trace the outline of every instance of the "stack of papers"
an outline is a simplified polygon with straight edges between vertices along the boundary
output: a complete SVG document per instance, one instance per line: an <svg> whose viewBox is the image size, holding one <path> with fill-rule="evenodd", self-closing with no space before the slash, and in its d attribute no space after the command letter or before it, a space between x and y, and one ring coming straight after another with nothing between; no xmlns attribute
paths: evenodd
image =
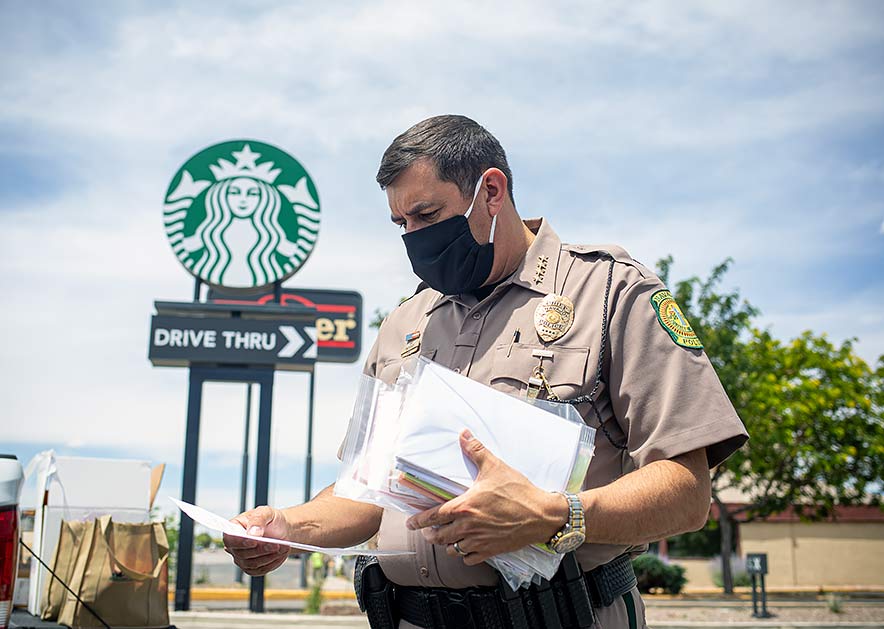
<svg viewBox="0 0 884 629"><path fill-rule="evenodd" d="M336 495L414 514L441 504L468 491L477 477L478 469L461 449L459 435L466 428L492 453L544 490L580 492L593 451L594 429L587 427L573 406L509 396L422 358L404 368L396 385L388 385L364 375L342 453L343 464L335 488ZM540 576L550 579L561 559L542 544L489 559L514 588Z"/></svg>
<svg viewBox="0 0 884 629"><path fill-rule="evenodd" d="M401 425L396 446L396 468L448 493L458 495L471 486L477 474L476 466L462 452L458 435L467 428L489 451L526 476L537 486L548 491L566 490L579 451L581 432L586 425L553 415L537 406L497 391L434 363L426 363L418 381L411 387L401 412Z"/></svg>

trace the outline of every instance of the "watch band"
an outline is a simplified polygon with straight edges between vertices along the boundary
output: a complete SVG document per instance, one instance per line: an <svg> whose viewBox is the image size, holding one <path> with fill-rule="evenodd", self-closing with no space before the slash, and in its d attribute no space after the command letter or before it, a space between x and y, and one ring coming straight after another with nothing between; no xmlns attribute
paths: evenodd
<svg viewBox="0 0 884 629"><path fill-rule="evenodd" d="M569 515L568 520L564 526L551 538L549 545L555 552L560 553L570 552L580 546L585 540L585 516L582 504L578 496L574 494L566 492L556 492L565 497L569 505Z"/></svg>

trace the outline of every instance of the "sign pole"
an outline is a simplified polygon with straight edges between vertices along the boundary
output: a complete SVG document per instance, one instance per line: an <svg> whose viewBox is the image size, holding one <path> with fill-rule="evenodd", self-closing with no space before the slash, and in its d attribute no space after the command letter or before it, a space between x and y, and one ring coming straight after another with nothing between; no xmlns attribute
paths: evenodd
<svg viewBox="0 0 884 629"><path fill-rule="evenodd" d="M192 504L196 503L197 470L203 374L199 368L191 368L189 372L189 388L186 427L184 462L182 478L182 500ZM192 519L181 516L179 522L179 533L175 597L175 611L188 611L190 607L190 591L193 556L193 534L194 524Z"/></svg>
<svg viewBox="0 0 884 629"><path fill-rule="evenodd" d="M308 400L308 418L307 441L307 447L305 463L305 476L304 499L305 504L310 500L312 491L312 457L313 435L314 404L315 388L315 367L309 371ZM301 561L301 586L307 588L307 554L302 554L300 559Z"/></svg>
<svg viewBox="0 0 884 629"><path fill-rule="evenodd" d="M246 399L245 420L244 441L242 457L241 483L240 502L240 513L246 512L246 500L248 477L249 459L250 423L251 417L252 395L252 383L247 383ZM235 579L237 583L243 583L243 571L237 566Z"/></svg>
<svg viewBox="0 0 884 629"><path fill-rule="evenodd" d="M306 460L305 471L304 503L310 501L312 490L312 460L313 438L314 405L315 389L315 368L310 370L309 375L308 419Z"/></svg>
<svg viewBox="0 0 884 629"><path fill-rule="evenodd" d="M269 476L271 440L271 415L274 373L273 369L268 369L257 379L260 385L257 450L256 456L255 499L255 506L267 505L269 501ZM250 594L250 612L264 612L264 599L265 577L251 577Z"/></svg>
<svg viewBox="0 0 884 629"><path fill-rule="evenodd" d="M773 616L767 609L767 596L765 584L765 576L768 572L767 554L763 553L749 553L746 557L746 565L747 571L751 577L753 617L758 618L769 618ZM757 590L760 582L760 598L761 610L758 609L759 597Z"/></svg>

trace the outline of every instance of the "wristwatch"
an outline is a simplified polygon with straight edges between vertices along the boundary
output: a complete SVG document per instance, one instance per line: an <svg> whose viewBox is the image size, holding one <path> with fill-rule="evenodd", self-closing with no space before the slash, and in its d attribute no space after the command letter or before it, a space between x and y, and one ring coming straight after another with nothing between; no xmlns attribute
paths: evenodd
<svg viewBox="0 0 884 629"><path fill-rule="evenodd" d="M569 505L569 515L568 520L564 526L552 537L548 544L551 549L558 554L564 554L572 551L578 548L585 540L585 519L582 504L578 496L574 494L563 492L556 492L567 498Z"/></svg>

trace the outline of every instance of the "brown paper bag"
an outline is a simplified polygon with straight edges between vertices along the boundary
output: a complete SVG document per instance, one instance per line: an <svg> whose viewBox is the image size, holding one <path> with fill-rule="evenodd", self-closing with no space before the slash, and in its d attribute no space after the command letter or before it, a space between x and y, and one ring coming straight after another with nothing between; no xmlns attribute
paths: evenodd
<svg viewBox="0 0 884 629"><path fill-rule="evenodd" d="M165 531L161 523L134 524L112 522L111 516L104 516L87 524L79 549L69 587L111 627L127 627L168 628L168 562L169 549ZM69 592L67 592L57 622L74 627L101 627L102 623Z"/></svg>
<svg viewBox="0 0 884 629"><path fill-rule="evenodd" d="M54 552L49 566L58 578L53 577L48 575L42 595L41 618L45 620L56 620L68 591L59 583L59 578L66 584L70 583L82 539L87 527L88 523L83 521L62 521L58 543Z"/></svg>

